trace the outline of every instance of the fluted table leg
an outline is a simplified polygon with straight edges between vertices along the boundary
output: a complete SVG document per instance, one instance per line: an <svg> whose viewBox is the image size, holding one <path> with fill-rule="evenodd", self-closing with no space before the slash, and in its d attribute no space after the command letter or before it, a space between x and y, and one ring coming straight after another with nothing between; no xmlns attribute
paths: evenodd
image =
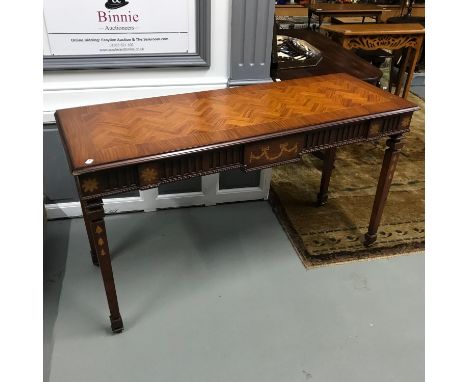
<svg viewBox="0 0 468 382"><path fill-rule="evenodd" d="M386 143L388 147L385 152L377 188L370 220L368 231L365 235L364 245L368 246L375 242L377 238L377 232L381 219L385 204L389 191L401 149L403 145L401 141L401 134L398 134L389 138Z"/></svg>

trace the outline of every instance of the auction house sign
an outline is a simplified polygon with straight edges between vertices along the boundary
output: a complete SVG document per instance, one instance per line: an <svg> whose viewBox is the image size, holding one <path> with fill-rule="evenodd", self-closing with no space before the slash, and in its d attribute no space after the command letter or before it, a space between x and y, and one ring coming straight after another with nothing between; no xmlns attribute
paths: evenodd
<svg viewBox="0 0 468 382"><path fill-rule="evenodd" d="M181 53L188 51L189 13L189 0L44 0L44 15L51 55L90 55L123 54Z"/></svg>

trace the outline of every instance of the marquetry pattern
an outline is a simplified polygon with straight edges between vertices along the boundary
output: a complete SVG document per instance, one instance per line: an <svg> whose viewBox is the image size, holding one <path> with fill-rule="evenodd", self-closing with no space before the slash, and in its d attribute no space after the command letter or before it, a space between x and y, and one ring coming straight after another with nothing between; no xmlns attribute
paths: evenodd
<svg viewBox="0 0 468 382"><path fill-rule="evenodd" d="M95 239L96 243L97 254L101 256L105 256L109 253L107 253L106 237L101 234L105 231L104 230L102 226L102 223L96 223L93 228L94 228Z"/></svg>
<svg viewBox="0 0 468 382"><path fill-rule="evenodd" d="M140 175L140 184L152 184L156 183L159 179L159 166L153 166L144 166L141 168Z"/></svg>
<svg viewBox="0 0 468 382"><path fill-rule="evenodd" d="M83 196L112 193L114 191L119 190L120 192L137 188L138 186L138 178L134 168L128 166L112 170L113 171L106 170L80 176L79 181L81 192Z"/></svg>
<svg viewBox="0 0 468 382"><path fill-rule="evenodd" d="M275 153L271 153L271 148L269 144L261 145L259 153L255 154L252 150L250 153L249 164L263 159L269 162L276 162L290 156L291 154L294 155L299 153L298 143L292 143L286 142L282 142L284 143L279 143Z"/></svg>
<svg viewBox="0 0 468 382"><path fill-rule="evenodd" d="M291 136L267 140L259 143L254 143L246 145L244 152L244 165L246 169L256 169L277 164L285 163L299 159L302 150L304 146L304 133Z"/></svg>
<svg viewBox="0 0 468 382"><path fill-rule="evenodd" d="M279 90L274 88L271 93L263 91L260 85L236 99L222 93L217 96L185 100L179 101L175 98L170 104L160 104L149 105L141 110L125 113L125 109L120 112L121 118L117 121L111 121L112 116L107 114L95 114L90 117L90 123L107 127L92 132L91 139L103 147L107 155L111 155L114 147L130 150L137 147L141 154L148 155L189 146L199 146L228 141L235 137L240 139L265 132L269 133L282 130L280 120L301 127L298 119L310 115L325 115L332 112L368 104L370 102L385 102L384 94L379 93L377 88L367 87L363 88L352 83L333 82L319 83L314 87L308 87L292 80L295 85ZM223 128L218 131L218 126Z"/></svg>
<svg viewBox="0 0 468 382"><path fill-rule="evenodd" d="M119 309L112 269L110 252L109 249L104 218L105 215L103 207L103 202L101 198L95 198L88 200L82 200L83 204L83 215L87 228L90 227L87 231L89 238L92 242L95 249L96 255L104 284L110 313L111 327L113 332L121 332L123 329L123 324Z"/></svg>
<svg viewBox="0 0 468 382"><path fill-rule="evenodd" d="M96 176L90 176L83 179L83 180L81 184L82 191L85 193L91 194L95 192L95 191L99 189L99 183Z"/></svg>
<svg viewBox="0 0 468 382"><path fill-rule="evenodd" d="M105 213L103 208L102 199L94 199L90 201L84 201L84 215L86 223L89 225L89 230L88 234L92 236L95 252L98 256L102 257L109 254L106 231L105 227L104 218Z"/></svg>
<svg viewBox="0 0 468 382"><path fill-rule="evenodd" d="M147 157L167 157L171 152L181 156L209 147L217 148L222 145L240 143L276 134L287 135L298 129L358 118L371 114L385 113L394 110L415 107L410 103L345 74L338 74L238 88L233 88L124 102L63 110L56 113L68 149L75 173L91 172L93 167L122 165ZM195 157L197 169L204 169L200 157ZM181 167L193 165L180 163L181 169L173 172L187 172ZM84 164L89 158L93 158L92 166Z"/></svg>
<svg viewBox="0 0 468 382"><path fill-rule="evenodd" d="M374 36L359 36L345 37L343 43L343 47L350 49L358 49L373 50L381 48L390 49L399 49L407 47L417 48L419 43L420 37L408 35L378 35Z"/></svg>
<svg viewBox="0 0 468 382"><path fill-rule="evenodd" d="M138 166L139 181L140 187L147 187L159 184L159 181L161 177L161 167L159 162L150 162Z"/></svg>
<svg viewBox="0 0 468 382"><path fill-rule="evenodd" d="M213 173L242 166L242 160L243 146L233 146L214 150L194 154L190 154L178 157L155 161L139 165L138 168L141 189L155 187L162 183L166 183L195 176Z"/></svg>

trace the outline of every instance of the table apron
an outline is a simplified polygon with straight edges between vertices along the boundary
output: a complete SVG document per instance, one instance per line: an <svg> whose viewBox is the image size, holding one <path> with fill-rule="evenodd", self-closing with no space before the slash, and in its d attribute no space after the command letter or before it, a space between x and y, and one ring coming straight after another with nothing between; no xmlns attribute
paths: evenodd
<svg viewBox="0 0 468 382"><path fill-rule="evenodd" d="M381 35L341 36L337 37L341 42L342 46L347 49L362 49L366 50L387 49L395 50L405 48L412 48L417 49L423 36L419 35L396 34L394 35Z"/></svg>
<svg viewBox="0 0 468 382"><path fill-rule="evenodd" d="M322 17L355 17L370 16L379 17L382 13L382 11L372 11L344 12L328 11L324 12L320 11L312 11L312 13Z"/></svg>
<svg viewBox="0 0 468 382"><path fill-rule="evenodd" d="M359 142L370 141L386 136L394 135L408 132L412 115L412 111L389 116L338 124L273 138L267 138L259 141L244 143L203 151L165 158L77 175L77 182L82 200L113 195L138 189L142 190L157 187L161 184L173 182L193 177L210 174L237 168L247 171L262 169L297 161L306 153Z"/></svg>

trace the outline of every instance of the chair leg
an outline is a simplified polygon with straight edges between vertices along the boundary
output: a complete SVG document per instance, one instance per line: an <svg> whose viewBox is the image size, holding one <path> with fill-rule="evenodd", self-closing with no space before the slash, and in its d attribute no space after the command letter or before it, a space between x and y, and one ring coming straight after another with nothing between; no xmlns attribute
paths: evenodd
<svg viewBox="0 0 468 382"><path fill-rule="evenodd" d="M392 87L394 78L393 74L394 66L394 61L393 54L390 58L390 67L388 83L388 89L387 89L391 94L392 92Z"/></svg>
<svg viewBox="0 0 468 382"><path fill-rule="evenodd" d="M411 53L411 49L407 48L406 48L403 54L398 76L398 79L395 92L394 94L400 97L400 93L403 86L404 80L404 78L410 57Z"/></svg>

